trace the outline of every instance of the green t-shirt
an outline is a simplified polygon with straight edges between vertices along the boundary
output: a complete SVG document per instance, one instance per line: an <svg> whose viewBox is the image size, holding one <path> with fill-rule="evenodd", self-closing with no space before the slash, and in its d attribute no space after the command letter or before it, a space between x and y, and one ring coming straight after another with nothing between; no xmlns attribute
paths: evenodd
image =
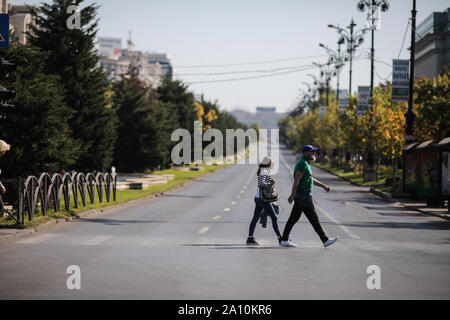
<svg viewBox="0 0 450 320"><path fill-rule="evenodd" d="M304 156L297 162L297 163L295 167L294 174L294 180L297 173L302 171L303 175L300 181L297 189L296 196L300 196L299 195L300 190L308 190L310 191L310 195L312 195L313 187L312 173L310 164L308 159Z"/></svg>

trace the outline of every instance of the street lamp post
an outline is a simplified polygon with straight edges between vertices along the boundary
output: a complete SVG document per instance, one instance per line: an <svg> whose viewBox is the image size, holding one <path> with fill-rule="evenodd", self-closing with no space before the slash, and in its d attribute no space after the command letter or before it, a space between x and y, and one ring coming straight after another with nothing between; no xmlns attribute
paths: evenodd
<svg viewBox="0 0 450 320"><path fill-rule="evenodd" d="M339 42L343 44L345 41L347 44L347 52L349 55L349 68L350 66L349 73L349 94L352 94L352 70L353 56L356 49L358 47L364 42L364 34L370 29L366 28L362 29L355 32L353 27L357 26L352 18L350 25L347 27L350 31L344 30L346 29L334 25L329 23L328 27L336 29L339 35L340 35Z"/></svg>
<svg viewBox="0 0 450 320"><path fill-rule="evenodd" d="M329 83L331 79L331 77L336 75L336 71L333 71L331 67L331 62L329 59L328 62L324 64L320 64L315 62L313 62L313 64L319 67L321 72L320 74L322 79L321 82L323 84L325 84L326 88L326 104L328 107L329 103Z"/></svg>
<svg viewBox="0 0 450 320"><path fill-rule="evenodd" d="M371 49L371 77L370 92L370 96L372 99L374 84L374 58L375 54L374 41L374 32L380 28L380 22L379 11L384 12L388 10L390 6L388 0L360 0L357 5L357 9L361 12L365 11L367 9L368 13L367 18L369 27L371 30L371 36L372 40Z"/></svg>
<svg viewBox="0 0 450 320"><path fill-rule="evenodd" d="M415 140L414 135L414 126L415 116L413 110L414 81L415 73L415 42L416 16L417 12L416 7L416 0L413 0L413 8L411 12L412 13L411 30L410 67L409 91L408 106L408 110L405 116L406 120L406 129L405 131L406 135L405 139L407 144Z"/></svg>
<svg viewBox="0 0 450 320"><path fill-rule="evenodd" d="M343 38L340 38L338 42L338 48L337 52L331 49L325 45L321 43L318 45L320 46L326 50L329 55L329 63L330 63L334 62L336 71L335 73L337 77L337 83L336 94L337 100L339 100L340 74L340 70L344 64L348 59L349 58L345 55L341 55L341 46L344 42Z"/></svg>

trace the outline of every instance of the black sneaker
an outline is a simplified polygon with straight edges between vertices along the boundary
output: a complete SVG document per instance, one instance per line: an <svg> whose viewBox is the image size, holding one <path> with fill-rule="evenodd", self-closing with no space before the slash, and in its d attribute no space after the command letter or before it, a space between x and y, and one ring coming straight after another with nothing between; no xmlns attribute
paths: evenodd
<svg viewBox="0 0 450 320"><path fill-rule="evenodd" d="M248 245L259 245L259 243L253 238L255 237L248 237L246 243Z"/></svg>

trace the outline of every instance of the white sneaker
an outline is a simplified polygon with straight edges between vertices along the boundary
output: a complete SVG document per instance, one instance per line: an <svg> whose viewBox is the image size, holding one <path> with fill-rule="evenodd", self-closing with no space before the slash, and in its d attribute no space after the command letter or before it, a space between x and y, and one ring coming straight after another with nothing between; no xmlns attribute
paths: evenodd
<svg viewBox="0 0 450 320"><path fill-rule="evenodd" d="M327 247L331 245L337 241L338 241L339 237L337 236L333 238L329 238L326 242L323 243L324 247Z"/></svg>
<svg viewBox="0 0 450 320"><path fill-rule="evenodd" d="M287 247L297 247L297 245L289 241L281 241L280 244L280 246Z"/></svg>

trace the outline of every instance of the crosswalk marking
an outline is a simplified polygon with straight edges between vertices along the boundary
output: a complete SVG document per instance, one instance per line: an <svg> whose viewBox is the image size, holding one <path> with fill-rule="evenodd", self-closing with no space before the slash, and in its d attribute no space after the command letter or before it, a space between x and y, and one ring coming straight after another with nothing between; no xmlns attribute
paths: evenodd
<svg viewBox="0 0 450 320"><path fill-rule="evenodd" d="M58 236L58 234L44 234L40 235L16 241L16 243L27 244L34 244L38 243L54 238Z"/></svg>

